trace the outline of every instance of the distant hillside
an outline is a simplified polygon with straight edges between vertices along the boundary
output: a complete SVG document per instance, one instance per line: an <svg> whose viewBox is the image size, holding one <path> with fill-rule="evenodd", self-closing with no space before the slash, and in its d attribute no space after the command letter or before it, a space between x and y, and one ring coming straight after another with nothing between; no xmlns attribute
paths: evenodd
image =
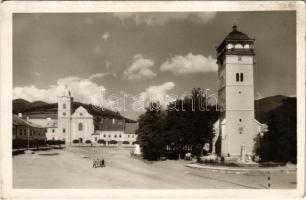
<svg viewBox="0 0 306 200"><path fill-rule="evenodd" d="M21 113L26 116L30 115L34 118L39 117L47 118L45 117L57 118L57 103L48 103L40 101L30 102L23 99L16 99L14 100L13 101L13 113L16 114ZM119 112L115 112L108 109L102 109L101 107L90 105L92 104L85 104L78 102L73 102L72 105L72 112L74 112L79 106L83 106L90 114L94 116L95 123L96 122L97 122L102 118L106 118L125 119L127 123L128 122L134 122L136 121L123 117Z"/></svg>
<svg viewBox="0 0 306 200"><path fill-rule="evenodd" d="M267 113L273 110L277 107L281 105L286 98L290 98L289 97L280 95L275 95L277 96L273 96L264 98L257 100L255 100L255 117L258 121L262 123L266 122L266 119Z"/></svg>

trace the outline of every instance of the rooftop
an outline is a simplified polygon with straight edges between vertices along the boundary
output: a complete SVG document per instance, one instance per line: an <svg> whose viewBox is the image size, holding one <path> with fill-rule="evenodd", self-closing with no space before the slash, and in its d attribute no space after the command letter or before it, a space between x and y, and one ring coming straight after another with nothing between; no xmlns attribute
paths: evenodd
<svg viewBox="0 0 306 200"><path fill-rule="evenodd" d="M23 119L14 114L13 115L13 124L19 126L28 126L36 128L42 128L42 127L38 125Z"/></svg>
<svg viewBox="0 0 306 200"><path fill-rule="evenodd" d="M237 26L235 25L231 28L233 28L232 32L229 33L225 38L225 40L250 40L251 38L247 35L244 33L237 30Z"/></svg>

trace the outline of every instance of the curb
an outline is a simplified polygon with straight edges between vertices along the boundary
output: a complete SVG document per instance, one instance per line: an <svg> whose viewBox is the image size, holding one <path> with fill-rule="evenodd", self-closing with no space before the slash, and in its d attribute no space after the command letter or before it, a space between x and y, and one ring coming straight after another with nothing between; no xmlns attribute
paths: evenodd
<svg viewBox="0 0 306 200"><path fill-rule="evenodd" d="M276 168L259 168L261 169L255 168L242 168L234 167L236 168L225 167L207 166L200 165L196 164L185 164L186 168L187 167L198 169L208 170L208 171L225 173L238 174L264 174L269 172L270 173L275 173L279 172L288 174L295 173L296 173L296 169L292 169Z"/></svg>

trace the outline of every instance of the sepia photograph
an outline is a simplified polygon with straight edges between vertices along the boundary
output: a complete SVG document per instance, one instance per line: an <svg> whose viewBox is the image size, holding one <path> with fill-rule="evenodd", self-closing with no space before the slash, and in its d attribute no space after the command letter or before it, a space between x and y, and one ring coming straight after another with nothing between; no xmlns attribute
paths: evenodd
<svg viewBox="0 0 306 200"><path fill-rule="evenodd" d="M1 65L1 71L7 71L9 94L1 93L2 102L10 103L1 122L10 130L0 137L10 142L6 151L9 158L11 191L45 189L72 189L76 190L89 189L101 190L110 189L173 190L178 190L182 193L187 189L205 190L210 189L237 191L251 190L258 193L284 190L296 197L304 194L304 190L296 193L297 189L304 188L304 179L298 176L304 176L304 147L304 124L298 124L299 114L305 115L304 105L304 85L298 83L304 80L305 59L296 59L303 57L304 43L298 43L305 35L304 29L299 29L300 24L297 9L301 7L304 15L304 6L294 3L284 8L273 3L275 9L257 10L242 9L232 10L205 9L167 10L140 9L96 11L88 12L88 8L81 12L57 12L53 9L25 9L15 12L9 6L11 31L11 67ZM0 178L4 179L4 167ZM2 85L8 83L2 78ZM4 122L4 117L12 120Z"/></svg>

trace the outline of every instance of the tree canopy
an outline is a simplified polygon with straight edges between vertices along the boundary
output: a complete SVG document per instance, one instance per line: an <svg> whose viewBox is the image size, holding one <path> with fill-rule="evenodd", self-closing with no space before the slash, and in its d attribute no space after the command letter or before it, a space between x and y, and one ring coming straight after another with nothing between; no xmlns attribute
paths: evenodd
<svg viewBox="0 0 306 200"><path fill-rule="evenodd" d="M142 149L144 158L151 160L157 160L166 153L166 150L173 149L180 151L182 151L183 147L188 146L192 149L192 153L197 156L200 156L203 147L205 143L212 144L212 139L214 135L213 126L214 122L218 119L218 112L216 108L208 104L206 96L202 94L201 88L196 88L192 90L191 95L187 96L183 99L178 99L170 103L165 110L157 109L160 108L159 103L153 103L147 108L145 113L139 117L138 141Z"/></svg>
<svg viewBox="0 0 306 200"><path fill-rule="evenodd" d="M297 117L296 98L288 98L283 101L283 104L272 111L267 115L268 132L263 136L262 141L260 153L261 159L264 161L273 161L286 162L290 161L296 164L297 154Z"/></svg>

